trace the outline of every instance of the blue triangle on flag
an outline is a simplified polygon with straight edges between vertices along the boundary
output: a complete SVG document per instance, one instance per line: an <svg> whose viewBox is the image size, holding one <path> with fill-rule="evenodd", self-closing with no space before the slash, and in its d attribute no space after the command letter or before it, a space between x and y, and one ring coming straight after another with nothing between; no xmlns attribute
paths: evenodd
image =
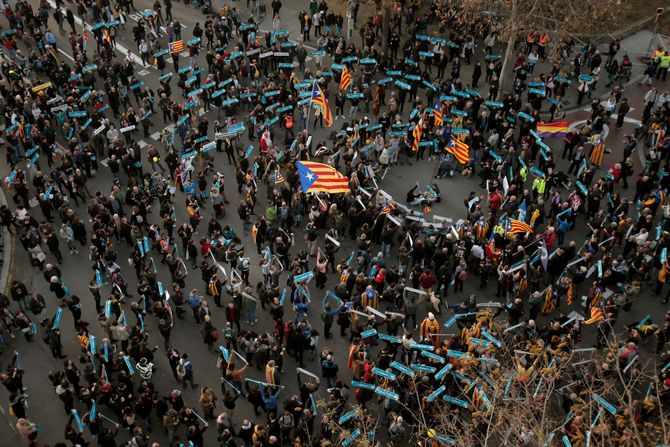
<svg viewBox="0 0 670 447"><path fill-rule="evenodd" d="M318 177L313 171L308 168L302 163L299 161L296 162L299 176L302 188L304 192L307 192L309 189L318 178Z"/></svg>

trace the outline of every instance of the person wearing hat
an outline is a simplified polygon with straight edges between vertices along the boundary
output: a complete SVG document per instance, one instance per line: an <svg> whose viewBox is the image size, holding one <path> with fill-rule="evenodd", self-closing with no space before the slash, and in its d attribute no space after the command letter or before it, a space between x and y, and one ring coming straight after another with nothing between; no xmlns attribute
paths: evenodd
<svg viewBox="0 0 670 447"><path fill-rule="evenodd" d="M423 340L427 340L430 339L432 343L435 348L439 347L440 341L439 332L440 334L440 326L433 313L429 312L427 317L423 320L420 326L420 335Z"/></svg>

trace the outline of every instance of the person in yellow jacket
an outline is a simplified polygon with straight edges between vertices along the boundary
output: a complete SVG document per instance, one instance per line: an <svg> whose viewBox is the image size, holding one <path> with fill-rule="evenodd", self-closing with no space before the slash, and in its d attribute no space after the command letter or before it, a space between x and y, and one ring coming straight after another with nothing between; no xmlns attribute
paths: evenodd
<svg viewBox="0 0 670 447"><path fill-rule="evenodd" d="M440 343L440 338L438 334L440 333L440 326L433 313L429 312L427 317L423 321L420 326L420 335L423 340L427 340L430 339L433 346L437 349Z"/></svg>
<svg viewBox="0 0 670 447"><path fill-rule="evenodd" d="M666 51L660 58L660 61L656 75L657 80L662 74L662 80L665 81L666 79L667 73L670 68L670 53Z"/></svg>
<svg viewBox="0 0 670 447"><path fill-rule="evenodd" d="M525 183L527 179L527 175L528 171L526 167L522 167L519 173L522 180Z"/></svg>
<svg viewBox="0 0 670 447"><path fill-rule="evenodd" d="M670 272L670 258L666 258L659 270L657 278L656 286L654 292L657 296L660 292L663 284L667 283L668 279L670 279L668 275Z"/></svg>
<svg viewBox="0 0 670 447"><path fill-rule="evenodd" d="M651 57L651 58L655 73L650 74L653 78L655 74L657 79L659 74L660 74L659 70L659 66L661 62L661 58L665 55L665 51L662 47L658 47L653 53Z"/></svg>
<svg viewBox="0 0 670 447"><path fill-rule="evenodd" d="M534 199L537 199L538 196L540 196L544 195L545 190L546 186L546 179L538 176L534 180L531 188L534 194Z"/></svg>

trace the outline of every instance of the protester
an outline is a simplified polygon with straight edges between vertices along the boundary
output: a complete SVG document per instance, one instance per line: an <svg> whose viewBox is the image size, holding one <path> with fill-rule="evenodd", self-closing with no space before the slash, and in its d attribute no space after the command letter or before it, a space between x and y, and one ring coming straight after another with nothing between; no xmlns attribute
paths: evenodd
<svg viewBox="0 0 670 447"><path fill-rule="evenodd" d="M325 2L310 1L298 16L303 41L310 42L312 25L320 49L313 52L280 29L281 1L272 1L273 32L263 32L253 19L243 20L240 5L207 12L204 26L196 25L187 40L168 0L140 15L131 31L139 51L118 56L114 51L132 2L106 6L81 4L76 14L94 25L82 30L70 8L54 10L61 36L66 19L74 64L60 58L59 38L47 27L50 6L35 11L25 0L4 7L10 29L4 32L3 103L8 174L4 182L13 204L1 208L2 226L14 232L37 275L32 283L17 273L2 304L0 346L18 328L33 350L42 336L54 358L66 362L49 376L67 415L64 437L75 445L116 445L116 436L131 445L188 443L204 447L214 435L222 445L344 445L378 420L389 430L372 438L404 442L411 426L420 445L432 445L462 434L440 421L445 396L453 417L476 421L463 432L483 433L494 396L530 389L542 397L557 385L580 396L565 404L560 438L576 445L589 435L620 440L660 420L670 397L669 358L670 314L655 314L627 326L622 338L616 326L637 303L642 282L668 302L668 202L670 137L666 137L670 96L655 89L644 96L644 130L628 136L623 153L611 153L604 126L615 111L620 129L634 112L620 85L631 77L631 62L616 40L610 45L605 68L614 87L604 107L594 99L589 121L571 130L569 121L556 121L568 93L579 104L597 90L602 58L594 46L578 49L572 41L559 44L563 60L547 70L549 34L528 31L510 74L512 90L500 84L502 65L496 20L464 23L452 1L431 1L430 13L403 0L357 24L359 1L348 1L348 13L360 32L360 48L341 35L344 18ZM653 388L637 402L617 401L635 415L629 420L591 414L582 402L598 402L572 357L579 355L585 334L607 353L580 362L616 389L615 373ZM1 377L19 436L33 446L39 433L22 379L21 356L18 351ZM174 326L193 327L222 374L220 383L206 383L205 368L175 348ZM423 186L417 170L405 196L393 197L382 189L405 165L429 166L434 174ZM433 212L453 197L451 182L468 182L465 213L444 218ZM160 389L162 371L153 357L155 337L161 335L173 377L182 389ZM657 49L642 82L665 82L670 56ZM237 215L226 209L223 151L235 176ZM508 434L519 445L542 445L528 427L512 425ZM290 395L284 370L285 362L297 362L299 395ZM220 385L226 410L217 417L218 434L205 433L217 409L215 386ZM257 418L245 419L233 412L238 395L245 395ZM136 71L152 63L160 74L155 92ZM90 262L79 278L61 274L60 266ZM463 74L481 43L487 56L474 63L470 84ZM648 354L659 367L646 376L639 357ZM86 284L95 303L96 315L86 305L79 283ZM77 356L67 357L63 339L78 340ZM629 160L636 149L647 159L642 169ZM153 408L166 433L152 431ZM390 14L391 33L384 37L383 14ZM656 337L654 353L644 351L644 341ZM626 178L638 179L631 201ZM328 390L317 392L319 367ZM346 361L330 348L342 345L348 353ZM551 146L565 138L560 159ZM429 35L435 24L449 40ZM189 66L180 68L180 52L188 54ZM323 127L335 130L321 141L318 135ZM62 256L59 237L64 239L70 256ZM184 317L184 303L192 309L193 321ZM340 338L330 332L335 321L340 327ZM389 37L388 53L377 43ZM156 140L144 149L140 137ZM587 232L581 246L575 232ZM480 191L470 176L478 174Z"/></svg>

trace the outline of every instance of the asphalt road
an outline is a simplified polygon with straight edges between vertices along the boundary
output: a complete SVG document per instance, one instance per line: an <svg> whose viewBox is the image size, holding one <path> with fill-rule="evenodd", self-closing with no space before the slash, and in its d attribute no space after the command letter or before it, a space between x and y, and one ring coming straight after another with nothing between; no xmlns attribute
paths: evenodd
<svg viewBox="0 0 670 447"><path fill-rule="evenodd" d="M20 351L22 365L26 372L24 382L30 392L28 417L41 425L40 441L52 444L62 440L66 415L47 378L49 370L62 369L63 365L54 359L39 334L35 341L28 343L18 334L7 347L0 360L2 364L8 362L14 349ZM220 398L219 383L220 373L215 364L217 357L206 349L189 312L184 320L178 320L172 332L172 343L180 352L188 352L195 368L196 383L213 387ZM84 319L91 323L92 332L100 340L105 336L96 323L95 307L86 287L92 273L85 248L76 256L65 254L65 262L59 266L70 289L84 299L82 304ZM407 190L417 182L424 186L431 180L435 167L435 161L423 160L407 165L394 167L379 186L402 202ZM433 207L432 214L457 218L464 215L463 199L471 190L483 194L476 177L470 180L457 176L450 179L436 180L442 191L442 202ZM24 281L29 289L40 292L48 299L48 315L54 315L57 304L40 272L29 265L27 254L19 245L15 254L13 277ZM646 314L662 315L666 308L644 288L640 300L629 313L622 316L620 325L638 320ZM349 339L340 338L336 329L331 340L320 339L319 351L329 346L334 352L340 367L340 377L346 381L352 379L345 366ZM156 353L154 382L163 395L180 386L173 378L160 348ZM229 186L227 193L231 204L223 223L231 225L242 238L255 267L257 259L249 236L244 234L233 207L238 198L234 188ZM173 13L186 27L183 32L188 38L196 22L204 23L205 16L182 3L173 2ZM79 349L70 314L65 309L62 324L64 351L69 358L77 358ZM295 361L286 355L281 384L286 386L282 400L297 392ZM297 11L308 6L306 1L287 2L282 12L285 18L282 27L289 28L293 37L297 32ZM613 153L606 155L604 166L617 160L623 133L632 131L635 123L625 123L623 130L612 129L608 141ZM448 303L454 304L470 293L477 293L479 301L488 301L494 294L494 281L483 294L470 280L462 294L449 294ZM133 272L127 265L128 247L118 246L119 262L132 292L136 286ZM89 184L89 189L107 191L111 182L111 174L103 168ZM238 426L244 418L253 418L251 405L239 400L233 419ZM270 316L258 308L259 323L252 327L242 324L245 328L271 332L272 326ZM162 341L154 317L147 317L146 323L151 342L162 348ZM215 168L231 180L235 172L221 154L215 154ZM320 297L313 291L315 299L309 314L313 326L323 334L318 308ZM136 52L130 31L133 24L132 19L118 38L119 43ZM150 68L140 79L153 88L158 85L156 69ZM579 245L585 238L582 218L576 228L565 240L575 239ZM204 291L199 271L194 271L187 280L187 291L194 286ZM185 222L186 216L181 193L176 193L177 222ZM197 390L185 389L184 401L199 410ZM9 425L16 421L4 412L8 425L0 424L0 434L8 440L13 435ZM153 439L167 445L166 438L160 429L161 422L154 418ZM226 325L223 311L213 308L213 322L220 329ZM306 369L320 375L319 363L306 358ZM340 252L341 256L347 257L354 245L347 239ZM206 434L207 445L214 445L216 430L212 426ZM252 367L246 376L261 380L264 373ZM150 8L152 1L134 0L137 9ZM630 118L638 118L643 109L634 102ZM329 130L314 130L314 139L326 139ZM587 327L585 345L592 343L595 329ZM159 267L159 280L169 285L169 275ZM584 119L584 111L568 115L569 120ZM633 87L627 97L634 98L644 91ZM152 131L158 131L165 125L155 115L156 123ZM260 279L260 271L252 269L252 284ZM3 388L0 401L6 410L7 394ZM335 286L338 277L331 274L328 283L331 288ZM59 36L60 47L68 51L68 42ZM298 237L294 252L304 244L302 238ZM548 140L552 147L560 148L560 142ZM85 205L76 209L82 215L86 215ZM290 305L286 303L286 315L293 315ZM7 173L7 166L2 165L0 171L4 177ZM211 214L208 209L202 221L207 222ZM123 433L118 436L119 441L127 439L127 435ZM39 221L39 210L31 210ZM224 409L220 400L216 413ZM262 185L258 197L265 197ZM566 313L572 310L565 306L560 310ZM567 164L561 162L560 166L567 170ZM653 348L649 345L642 348L646 351ZM135 319L128 312L130 323ZM324 395L323 385L318 394ZM265 422L263 415L258 422ZM633 196L629 189L625 194ZM48 262L56 262L50 256ZM262 27L269 25L266 20Z"/></svg>

